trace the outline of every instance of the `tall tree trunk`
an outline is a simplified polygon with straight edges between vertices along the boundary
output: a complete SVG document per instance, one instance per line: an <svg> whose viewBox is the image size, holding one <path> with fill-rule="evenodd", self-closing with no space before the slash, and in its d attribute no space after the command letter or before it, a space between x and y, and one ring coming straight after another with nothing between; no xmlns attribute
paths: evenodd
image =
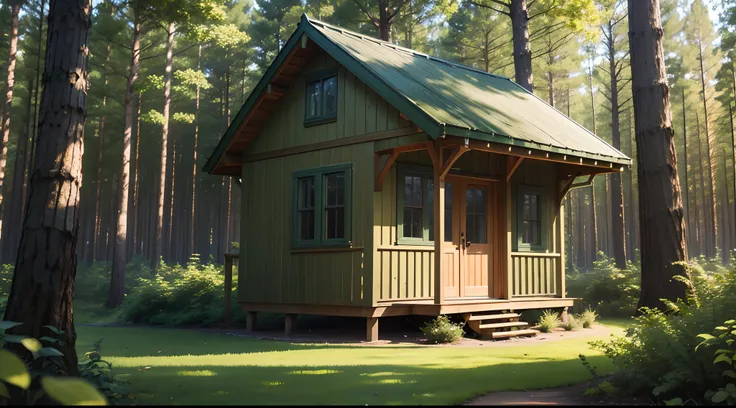
<svg viewBox="0 0 736 408"><path fill-rule="evenodd" d="M100 227L100 208L101 198L102 176L103 162L104 142L105 120L104 110L107 104L107 95L108 75L107 68L110 61L111 49L111 45L108 41L106 49L105 66L104 64L103 72L105 91L103 94L102 105L103 114L100 115L99 120L99 125L98 136L99 140L98 147L98 152L96 187L96 196L94 222L95 224L95 238L93 244L93 254L97 254L97 246L99 245Z"/></svg>
<svg viewBox="0 0 736 408"><path fill-rule="evenodd" d="M34 104L33 120L32 121L33 128L31 136L30 146L28 150L27 169L27 181L33 169L38 128L39 94L39 90L41 87L42 80L41 63L42 47L44 43L43 36L45 0L41 0L39 12L37 46L37 54L38 56L36 65L35 88L33 92ZM30 189L26 189L28 193ZM23 206L25 208L25 200ZM27 193L26 195L26 200L27 202Z"/></svg>
<svg viewBox="0 0 736 408"><path fill-rule="evenodd" d="M378 26L379 34L380 39L384 41L390 41L390 30L391 26L390 17L391 10L389 10L389 0L378 0L379 14Z"/></svg>
<svg viewBox="0 0 736 408"><path fill-rule="evenodd" d="M701 85L702 98L704 113L704 121L707 157L707 161L709 180L708 184L709 188L708 200L708 221L712 224L706 227L708 240L707 247L707 255L709 258L715 256L715 248L718 242L718 224L716 215L715 192L715 181L712 163L712 152L710 140L709 121L709 113L707 105L705 82L705 73L703 59L703 46L699 41L699 62Z"/></svg>
<svg viewBox="0 0 736 408"><path fill-rule="evenodd" d="M134 172L135 176L133 184L133 220L132 224L133 228L133 254L140 254L139 222L139 216L140 210L139 206L140 200L140 193L139 189L141 176L140 171L140 155L141 125L140 120L141 116L142 94L142 90L139 91L136 105L137 109L136 121L137 121L136 131L135 154L135 161Z"/></svg>
<svg viewBox="0 0 736 408"><path fill-rule="evenodd" d="M621 172L614 172L610 177L610 217L612 241L611 246L616 267L623 270L626 266L625 232L624 221L622 185ZM609 54L610 94L612 122L611 121L612 141L613 148L621 149L619 106L618 95L618 83L616 57L616 52L613 40L614 34L614 28L612 22L609 25L611 35L608 50Z"/></svg>
<svg viewBox="0 0 736 408"><path fill-rule="evenodd" d="M190 224L189 228L191 232L189 246L189 256L195 253L196 249L197 235L198 233L196 221L196 214L199 209L197 205L197 195L198 191L197 186L197 156L198 150L199 128L200 93L200 87L196 86L195 111L193 146L193 159L191 185L191 213L188 221ZM198 45L197 71L201 71L201 60L202 46ZM242 92L244 95L245 87L245 72L244 70L242 88Z"/></svg>
<svg viewBox="0 0 736 408"><path fill-rule="evenodd" d="M25 196L25 182L26 152L31 130L31 108L32 102L30 97L34 86L34 78L29 85L29 97L26 102L26 125L24 133L19 135L16 147L14 168L13 173L13 180L11 186L13 194L10 197L10 203L7 207L3 207L3 225L4 223L2 242L2 262L5 264L15 263L15 258L18 246L18 240L21 227L23 203Z"/></svg>
<svg viewBox="0 0 736 408"><path fill-rule="evenodd" d="M702 209L701 218L702 223L699 223L699 240L700 246L699 251L699 255L704 255L708 256L708 248L709 242L708 238L710 234L706 231L709 227L707 212L708 201L706 201L706 193L705 195L706 186L702 167L704 162L703 159L702 144L699 129L700 131L699 122L699 116L696 111L696 135L698 146L698 162L699 164L697 173L700 177L700 208Z"/></svg>
<svg viewBox="0 0 736 408"><path fill-rule="evenodd" d="M633 184L634 184L632 168L625 169L626 179L626 192L625 197L627 209L624 212L626 222L626 226L625 230L628 235L627 242L628 249L626 253L628 261L635 261L635 256L636 242L634 227L634 215L635 211L634 200L634 193ZM630 109L626 109L627 137L627 154L633 158L633 142L634 144L631 120Z"/></svg>
<svg viewBox="0 0 736 408"><path fill-rule="evenodd" d="M643 307L664 308L663 300L687 299L688 289L686 285L672 278L677 275L688 277L688 272L680 262L687 261L681 194L677 170L677 161L671 119L669 96L662 44L663 31L661 26L659 0L628 0L628 10L633 100L636 126L638 176L642 242L641 258L641 293L637 309Z"/></svg>
<svg viewBox="0 0 736 408"><path fill-rule="evenodd" d="M2 120L2 138L0 148L0 208L3 206L4 180L8 146L10 132L11 114L15 77L15 69L16 63L18 38L19 14L21 7L21 0L15 0L11 6L9 49L9 55L7 71L7 76L6 95ZM0 233L4 230L0 224Z"/></svg>
<svg viewBox="0 0 736 408"><path fill-rule="evenodd" d="M597 207L595 193L595 176L590 186L591 196L592 226L591 237L592 239L589 258L591 262L587 265L592 265L593 260L597 259L597 255L600 248L599 241ZM592 57L590 61L591 65L589 73L589 83L591 99L590 101L593 124L593 133L597 135L597 120L595 106L595 96L593 88L593 62Z"/></svg>
<svg viewBox="0 0 736 408"><path fill-rule="evenodd" d="M686 230L686 242L689 251L691 247L692 241L690 219L689 183L688 174L689 173L688 166L688 162L689 160L688 155L687 132L687 123L685 105L685 92L683 87L682 92L682 110L683 132L684 179L683 187L684 199L684 219Z"/></svg>
<svg viewBox="0 0 736 408"><path fill-rule="evenodd" d="M532 55L529 38L527 0L512 0L508 6L509 10L509 14L512 24L512 29L513 51L516 83L533 93Z"/></svg>
<svg viewBox="0 0 736 408"><path fill-rule="evenodd" d="M723 187L721 205L722 222L721 245L721 257L722 265L726 266L729 264L730 256L730 239L729 228L730 224L729 215L729 198L728 189L729 191L726 158L726 148L724 147L722 151L723 175L724 184Z"/></svg>
<svg viewBox="0 0 736 408"><path fill-rule="evenodd" d="M86 119L86 99L88 86L87 59L91 6L89 0L57 0L50 6L47 48L45 57L44 86L36 163L30 182L30 197L26 210L17 261L15 267L12 286L4 319L24 323L8 331L13 334L24 335L37 338L49 334L43 326L50 325L64 331L57 346L63 354L58 367L61 374L76 375L78 371L75 345L76 335L73 322L72 303L76 273L76 241L79 223L79 194L82 183L83 132ZM29 354L23 347L8 342L6 347L14 347L20 353Z"/></svg>
<svg viewBox="0 0 736 408"><path fill-rule="evenodd" d="M734 226L732 240L732 246L736 247L736 132L734 128L733 114L733 110L731 105L729 103L729 113L731 136L731 141L733 172L733 180L734 202L734 212L732 212L732 218L734 221ZM736 85L736 70L733 70L734 85ZM734 88L734 94L736 98L736 88ZM731 249L736 249L736 248L730 248Z"/></svg>
<svg viewBox="0 0 736 408"><path fill-rule="evenodd" d="M115 216L116 221L111 280L107 305L112 308L117 307L122 303L124 297L127 254L127 221L129 194L131 144L132 137L134 84L137 79L140 59L140 42L141 30L138 14L136 10L133 34L131 60L127 82L124 103L125 118L123 140L123 149L120 178L118 184L119 190L113 190L113 195L117 203Z"/></svg>
<svg viewBox="0 0 736 408"><path fill-rule="evenodd" d="M174 23L169 23L167 35L167 56L164 79L164 109L163 113L164 119L162 135L161 157L159 183L157 195L157 206L158 204L154 241L154 252L152 260L152 266L155 271L157 269L162 253L163 225L164 207L166 184L166 171L167 157L171 92L171 81L173 62L174 36L176 27Z"/></svg>

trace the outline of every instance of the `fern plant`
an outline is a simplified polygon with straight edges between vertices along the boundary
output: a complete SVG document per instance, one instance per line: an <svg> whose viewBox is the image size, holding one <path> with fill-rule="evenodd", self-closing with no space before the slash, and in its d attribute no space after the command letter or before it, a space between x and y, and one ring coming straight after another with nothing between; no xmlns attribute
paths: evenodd
<svg viewBox="0 0 736 408"><path fill-rule="evenodd" d="M560 321L556 313L549 310L545 310L541 317L539 319L537 327L541 332L547 333L552 331L556 328L560 326Z"/></svg>

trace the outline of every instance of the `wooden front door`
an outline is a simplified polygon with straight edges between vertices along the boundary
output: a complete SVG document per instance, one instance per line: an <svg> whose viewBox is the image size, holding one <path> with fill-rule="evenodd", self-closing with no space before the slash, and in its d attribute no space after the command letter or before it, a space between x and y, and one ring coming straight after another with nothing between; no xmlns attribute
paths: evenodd
<svg viewBox="0 0 736 408"><path fill-rule="evenodd" d="M490 296L489 284L492 280L491 260L492 248L492 215L496 211L492 208L495 192L491 183L486 181L456 177L448 177L446 184L446 204L445 208L446 238L443 247L443 256L446 280L446 297ZM451 233L452 237L451 241L446 237Z"/></svg>

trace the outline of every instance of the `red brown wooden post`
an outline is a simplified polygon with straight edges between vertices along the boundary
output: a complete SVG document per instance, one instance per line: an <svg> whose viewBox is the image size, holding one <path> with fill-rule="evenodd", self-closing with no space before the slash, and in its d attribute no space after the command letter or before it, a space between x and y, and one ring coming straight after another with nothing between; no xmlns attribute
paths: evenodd
<svg viewBox="0 0 736 408"><path fill-rule="evenodd" d="M224 320L223 327L230 327L231 323L231 306L232 284L233 258L237 256L236 254L225 253L224 280L225 292L224 296L225 304L224 316Z"/></svg>

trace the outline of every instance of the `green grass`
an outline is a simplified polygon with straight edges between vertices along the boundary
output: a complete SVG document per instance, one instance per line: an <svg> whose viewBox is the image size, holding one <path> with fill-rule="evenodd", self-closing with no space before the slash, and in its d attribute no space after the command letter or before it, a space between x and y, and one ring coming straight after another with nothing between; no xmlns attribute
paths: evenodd
<svg viewBox="0 0 736 408"><path fill-rule="evenodd" d="M591 350L587 342L601 337L588 337L504 345L490 343L481 347L445 347L404 345L368 346L298 344L203 333L178 329L93 327L78 327L77 347L80 353L90 350L94 341L104 336L101 353L114 364L116 373L129 373L138 404L453 404L493 391L534 389L568 385L589 380L590 376L578 359L579 354L585 354L601 375L609 374L613 368L609 361L599 353ZM622 332L621 327L615 327L614 332Z"/></svg>

